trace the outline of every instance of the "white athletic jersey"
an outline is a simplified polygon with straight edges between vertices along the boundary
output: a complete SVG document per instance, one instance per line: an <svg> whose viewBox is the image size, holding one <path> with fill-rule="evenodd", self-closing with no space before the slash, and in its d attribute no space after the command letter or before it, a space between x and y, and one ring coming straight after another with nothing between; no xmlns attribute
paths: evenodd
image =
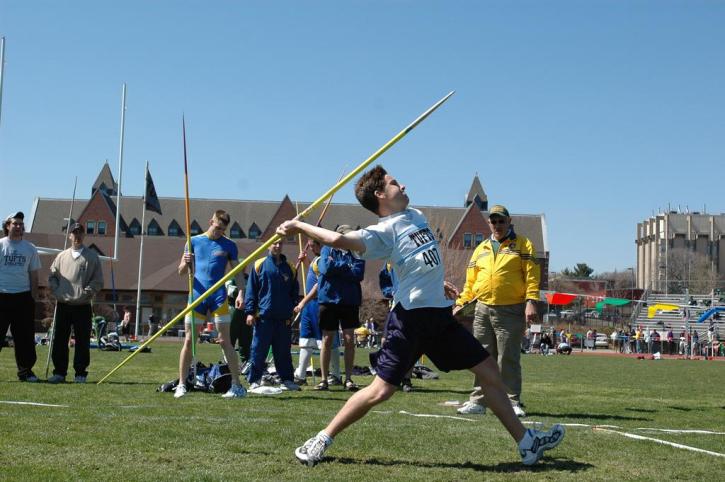
<svg viewBox="0 0 725 482"><path fill-rule="evenodd" d="M444 292L444 268L438 243L434 234L430 229L424 215L417 209L409 208L398 213L379 219L379 223L354 232L366 246L365 253L354 253L362 259L381 259L390 260L398 276L399 286L394 295L393 306L399 302L406 309L430 307L451 307L452 301L446 298Z"/></svg>
<svg viewBox="0 0 725 482"><path fill-rule="evenodd" d="M41 265L38 253L36 247L31 243L25 240L11 241L9 237L0 238L0 293L23 293L31 290L29 273L40 269Z"/></svg>

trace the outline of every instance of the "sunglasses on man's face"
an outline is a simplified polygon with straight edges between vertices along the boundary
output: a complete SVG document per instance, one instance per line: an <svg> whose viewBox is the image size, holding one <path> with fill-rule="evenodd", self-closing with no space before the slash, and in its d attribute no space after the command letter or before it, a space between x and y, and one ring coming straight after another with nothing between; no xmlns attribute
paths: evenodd
<svg viewBox="0 0 725 482"><path fill-rule="evenodd" d="M506 224L507 220L505 218L501 218L497 217L498 218L491 218L489 219L489 223L493 225L500 224Z"/></svg>

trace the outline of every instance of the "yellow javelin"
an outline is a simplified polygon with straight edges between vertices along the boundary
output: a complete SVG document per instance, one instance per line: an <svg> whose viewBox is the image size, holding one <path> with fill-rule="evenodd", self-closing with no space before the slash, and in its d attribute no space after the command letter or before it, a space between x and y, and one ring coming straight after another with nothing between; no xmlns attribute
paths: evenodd
<svg viewBox="0 0 725 482"><path fill-rule="evenodd" d="M156 339L173 326L207 297L223 286L226 281L240 272L251 262L260 256L273 244L282 238L277 234L273 234L266 242L261 245L217 282L185 308L156 333L101 379L96 384L101 384L108 378L133 358ZM348 174L339 181L303 211L297 215L295 219L301 219L306 217L357 175L417 126L453 95L455 91L451 91L422 114Z"/></svg>

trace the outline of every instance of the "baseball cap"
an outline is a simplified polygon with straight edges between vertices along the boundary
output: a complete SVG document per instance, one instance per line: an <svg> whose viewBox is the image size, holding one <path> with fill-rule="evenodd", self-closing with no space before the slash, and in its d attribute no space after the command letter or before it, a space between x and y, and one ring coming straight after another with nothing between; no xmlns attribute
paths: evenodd
<svg viewBox="0 0 725 482"><path fill-rule="evenodd" d="M14 218L23 219L24 219L24 213L20 211L15 212L11 213L5 218L5 221L8 221Z"/></svg>
<svg viewBox="0 0 725 482"><path fill-rule="evenodd" d="M73 223L70 227L69 232L71 233L76 231L80 231L81 233L85 233L85 229L83 225L79 223Z"/></svg>
<svg viewBox="0 0 725 482"><path fill-rule="evenodd" d="M344 224L342 224L337 227L335 231L343 235L353 231L353 229L350 225Z"/></svg>
<svg viewBox="0 0 725 482"><path fill-rule="evenodd" d="M505 206L501 205L494 205L489 211L489 218L495 215L507 217L510 217L509 212Z"/></svg>

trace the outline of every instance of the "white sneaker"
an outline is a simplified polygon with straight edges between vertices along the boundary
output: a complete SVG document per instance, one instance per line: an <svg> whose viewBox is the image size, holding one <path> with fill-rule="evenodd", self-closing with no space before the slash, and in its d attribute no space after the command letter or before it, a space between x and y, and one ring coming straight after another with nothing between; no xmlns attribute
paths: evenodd
<svg viewBox="0 0 725 482"><path fill-rule="evenodd" d="M177 385L176 389L174 391L174 398L177 399L182 397L186 395L187 394L187 390L186 385L182 383L182 384Z"/></svg>
<svg viewBox="0 0 725 482"><path fill-rule="evenodd" d="M325 450L332 444L333 439L331 438L321 431L314 437L307 440L303 446L299 447L295 450L295 457L301 462L311 467L317 464L323 459Z"/></svg>
<svg viewBox="0 0 725 482"><path fill-rule="evenodd" d="M261 395L275 395L280 394L284 391L281 388L269 386L265 386L257 382L250 384L249 393Z"/></svg>
<svg viewBox="0 0 725 482"><path fill-rule="evenodd" d="M562 425L556 424L549 431L545 432L529 429L526 432L523 438L518 445L523 465L532 465L542 458L543 452L554 448L563 440L565 433L565 429Z"/></svg>
<svg viewBox="0 0 725 482"><path fill-rule="evenodd" d="M513 410L517 417L522 418L526 417L526 414L519 404L513 404L512 406Z"/></svg>
<svg viewBox="0 0 725 482"><path fill-rule="evenodd" d="M240 385L232 385L228 391L222 395L222 398L228 399L235 398L244 398L247 393L246 389Z"/></svg>
<svg viewBox="0 0 725 482"><path fill-rule="evenodd" d="M292 381L288 380L283 380L281 384L280 389L288 391L300 391L301 387Z"/></svg>
<svg viewBox="0 0 725 482"><path fill-rule="evenodd" d="M486 407L471 401L468 401L463 404L463 406L457 409L457 413L462 414L477 414L484 415L486 412Z"/></svg>

